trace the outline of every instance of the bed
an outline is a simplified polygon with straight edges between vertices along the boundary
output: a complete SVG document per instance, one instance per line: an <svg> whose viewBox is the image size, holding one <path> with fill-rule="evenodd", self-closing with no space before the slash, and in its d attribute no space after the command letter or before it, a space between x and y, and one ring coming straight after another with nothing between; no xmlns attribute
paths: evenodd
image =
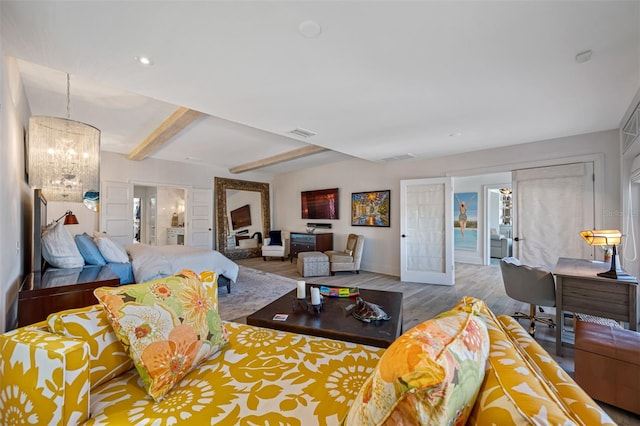
<svg viewBox="0 0 640 426"><path fill-rule="evenodd" d="M234 262L217 251L181 245L152 246L145 244L138 243L125 245L125 248L130 258L134 277L136 282L144 282L178 273L185 268L198 272L209 270L217 272L219 286L226 285L229 293L231 283L237 280L239 266Z"/></svg>
<svg viewBox="0 0 640 426"><path fill-rule="evenodd" d="M68 269L96 265L105 267L120 277L120 285L146 281L175 274L184 269L190 269L196 272L211 270L218 274L219 286L226 286L229 293L231 284L236 281L239 269L238 265L217 251L180 245L162 246L152 246L144 244L131 244L124 247L103 233L86 234L71 236L62 223L47 225L47 202L40 189L35 189L34 195L32 271L42 273L43 279L60 280Z"/></svg>

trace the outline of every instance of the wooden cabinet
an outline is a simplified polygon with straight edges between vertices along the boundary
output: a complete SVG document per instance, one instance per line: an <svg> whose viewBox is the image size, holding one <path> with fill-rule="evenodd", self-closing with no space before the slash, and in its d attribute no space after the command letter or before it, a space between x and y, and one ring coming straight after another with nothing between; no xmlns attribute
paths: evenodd
<svg viewBox="0 0 640 426"><path fill-rule="evenodd" d="M315 234L290 232L290 262L301 252L317 251L322 252L329 250L333 250L333 233L319 233Z"/></svg>
<svg viewBox="0 0 640 426"><path fill-rule="evenodd" d="M49 314L63 310L88 306L99 303L93 293L94 288L106 286L120 286L120 278L107 266L86 266L82 268L60 269L47 269L44 273L38 272L30 273L24 280L20 289L18 299L18 326L20 327L40 321L45 320Z"/></svg>

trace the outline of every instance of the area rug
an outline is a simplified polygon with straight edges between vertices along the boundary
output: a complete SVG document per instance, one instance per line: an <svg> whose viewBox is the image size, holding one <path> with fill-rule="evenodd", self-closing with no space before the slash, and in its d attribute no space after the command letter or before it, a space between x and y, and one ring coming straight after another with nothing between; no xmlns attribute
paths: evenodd
<svg viewBox="0 0 640 426"><path fill-rule="evenodd" d="M245 318L249 315L275 300L290 291L296 288L296 280L265 272L251 268L240 266L237 282L231 284L231 293L227 293L226 287L220 289L218 293L219 303L218 311L222 319L225 320L246 323Z"/></svg>

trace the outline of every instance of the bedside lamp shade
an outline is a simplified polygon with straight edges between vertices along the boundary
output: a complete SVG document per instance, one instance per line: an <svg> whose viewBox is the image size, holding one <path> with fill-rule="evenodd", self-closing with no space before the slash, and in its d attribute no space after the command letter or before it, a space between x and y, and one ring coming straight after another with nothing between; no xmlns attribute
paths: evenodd
<svg viewBox="0 0 640 426"><path fill-rule="evenodd" d="M612 246L612 252L610 270L596 274L602 277L621 280L635 280L635 278L626 273L619 265L617 259L617 252L616 245L621 243L622 233L618 230L586 230L579 233L585 241L591 246Z"/></svg>
<svg viewBox="0 0 640 426"><path fill-rule="evenodd" d="M620 244L622 235L620 231L616 230L588 230L584 231L581 231L580 234L587 243L592 246L606 246Z"/></svg>
<svg viewBox="0 0 640 426"><path fill-rule="evenodd" d="M71 211L68 211L64 213L64 215L59 218L55 221L56 223L63 219L64 217L64 225L74 225L79 224L79 223L76 217Z"/></svg>

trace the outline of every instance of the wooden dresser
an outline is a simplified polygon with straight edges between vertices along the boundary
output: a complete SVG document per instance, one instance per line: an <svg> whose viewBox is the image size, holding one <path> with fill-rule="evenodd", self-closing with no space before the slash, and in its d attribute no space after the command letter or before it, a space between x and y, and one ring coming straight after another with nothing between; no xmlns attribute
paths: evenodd
<svg viewBox="0 0 640 426"><path fill-rule="evenodd" d="M290 232L290 250L289 254L291 263L298 253L303 252L316 251L323 252L329 250L333 250L333 233L306 233Z"/></svg>
<svg viewBox="0 0 640 426"><path fill-rule="evenodd" d="M24 280L19 291L18 302L18 326L20 327L40 321L45 320L49 314L63 310L88 306L99 303L93 294L95 288L106 286L120 286L120 278L107 266L86 266L82 268L60 269L53 269L42 272L32 272Z"/></svg>

